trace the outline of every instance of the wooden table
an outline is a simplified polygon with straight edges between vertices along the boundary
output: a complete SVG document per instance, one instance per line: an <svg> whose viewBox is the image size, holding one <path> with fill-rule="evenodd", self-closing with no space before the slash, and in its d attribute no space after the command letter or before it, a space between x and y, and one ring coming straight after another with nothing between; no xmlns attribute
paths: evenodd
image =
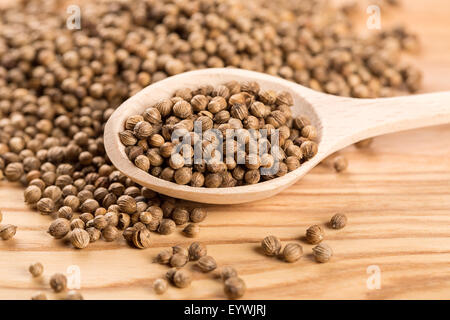
<svg viewBox="0 0 450 320"><path fill-rule="evenodd" d="M348 172L336 174L327 166L319 166L294 186L277 196L259 203L228 206L211 206L198 240L208 245L208 252L215 257L219 265L233 265L248 285L247 299L336 299L345 298L368 299L449 299L450 293L450 125L390 135L378 138L371 149L361 151L351 147L344 151L350 162ZM143 251L129 248L122 240L115 243L98 242L83 251L77 251L58 241L53 240L46 232L50 219L28 209L23 203L23 189L15 184L0 182L0 206L4 215L4 223L12 223L19 227L16 237L10 241L0 241L0 299L27 299L37 291L43 290L51 297L55 297L48 288L48 277L54 273L80 270L81 291L87 299L180 299L184 298L215 299L224 298L221 283L212 276L193 271L194 281L189 289L170 288L163 296L156 296L150 288L153 280L163 275L168 268L151 262L155 255L162 249L178 243L187 244L191 242L178 232L169 236L153 236L153 248ZM415 61L425 70L424 91L450 90L450 33L448 21L450 6L446 0L433 0L424 5L422 0L405 1L403 8L387 15L382 12L382 22L395 20L409 24L419 33L425 48ZM335 255L330 263L318 265L311 257L311 246L301 241L306 228L312 224L325 224L336 211L345 212L349 219L348 226L339 232L326 228L326 242L334 248ZM278 235L284 242L301 242L306 253L300 262L290 264L263 256L258 250L261 239L268 234ZM41 261L45 267L45 275L43 279L33 280L27 270L29 263ZM369 278L375 276L367 271L380 270L381 288L376 290Z"/></svg>

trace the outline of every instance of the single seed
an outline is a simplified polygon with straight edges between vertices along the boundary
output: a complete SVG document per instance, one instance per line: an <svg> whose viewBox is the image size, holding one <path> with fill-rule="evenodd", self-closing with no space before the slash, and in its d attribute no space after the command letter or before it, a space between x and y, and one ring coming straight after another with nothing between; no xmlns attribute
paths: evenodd
<svg viewBox="0 0 450 320"><path fill-rule="evenodd" d="M201 222L206 218L207 214L207 210L204 208L193 208L190 214L190 220L195 223Z"/></svg>
<svg viewBox="0 0 450 320"><path fill-rule="evenodd" d="M161 279L156 279L153 284L153 289L155 292L155 293L159 295L162 294L167 291L168 287L168 285L167 280L159 278Z"/></svg>
<svg viewBox="0 0 450 320"><path fill-rule="evenodd" d="M13 238L15 236L17 228L16 226L9 224L4 225L0 226L0 238L3 240L9 240Z"/></svg>
<svg viewBox="0 0 450 320"><path fill-rule="evenodd" d="M318 225L314 225L310 227L309 227L306 232L306 241L311 244L317 244L321 242L324 238L324 230Z"/></svg>
<svg viewBox="0 0 450 320"><path fill-rule="evenodd" d="M230 266L225 266L220 269L220 276L223 282L230 278L237 277L238 275L237 271L232 267Z"/></svg>
<svg viewBox="0 0 450 320"><path fill-rule="evenodd" d="M164 264L168 264L173 255L171 251L169 250L163 250L157 255L156 260L159 263Z"/></svg>
<svg viewBox="0 0 450 320"><path fill-rule="evenodd" d="M61 292L65 290L67 286L67 280L66 276L60 273L55 273L50 279L50 287L57 293Z"/></svg>
<svg viewBox="0 0 450 320"><path fill-rule="evenodd" d="M217 268L217 264L214 258L210 256L201 256L197 262L197 264L198 268L203 272L208 272L212 271Z"/></svg>
<svg viewBox="0 0 450 320"><path fill-rule="evenodd" d="M341 172L348 168L348 161L346 157L342 156L337 156L333 161L333 165L334 169L338 172Z"/></svg>
<svg viewBox="0 0 450 320"><path fill-rule="evenodd" d="M38 277L42 275L44 270L44 268L42 264L38 262L29 266L29 271L33 277Z"/></svg>
<svg viewBox="0 0 450 320"><path fill-rule="evenodd" d="M132 235L132 242L136 248L143 249L148 248L151 244L151 240L150 238L151 234L149 230L145 228L143 229L135 229Z"/></svg>
<svg viewBox="0 0 450 320"><path fill-rule="evenodd" d="M174 232L176 228L176 225L174 221L170 219L163 219L160 223L159 227L158 228L158 232L161 234L166 235L170 234Z"/></svg>
<svg viewBox="0 0 450 320"><path fill-rule="evenodd" d="M331 247L324 243L321 243L312 249L313 251L314 256L317 262L324 263L330 260L333 254Z"/></svg>
<svg viewBox="0 0 450 320"><path fill-rule="evenodd" d="M281 241L276 237L272 235L264 238L261 244L262 249L265 255L270 256L274 256L278 255L281 249Z"/></svg>
<svg viewBox="0 0 450 320"><path fill-rule="evenodd" d="M200 228L198 224L191 223L187 225L183 230L184 235L188 236L186 237L191 237L191 238L195 237L199 234L200 230Z"/></svg>
<svg viewBox="0 0 450 320"><path fill-rule="evenodd" d="M188 257L185 255L180 253L176 253L171 257L169 262L170 266L180 268L184 266L188 261Z"/></svg>
<svg viewBox="0 0 450 320"><path fill-rule="evenodd" d="M302 257L303 253L303 250L301 245L294 243L289 243L284 247L283 252L283 257L285 261L290 262L294 262L298 260Z"/></svg>
<svg viewBox="0 0 450 320"><path fill-rule="evenodd" d="M49 227L48 232L51 236L57 239L61 239L62 238L68 234L70 230L70 224L69 220L62 218L58 218L51 223Z"/></svg>
<svg viewBox="0 0 450 320"><path fill-rule="evenodd" d="M345 227L347 223L347 218L345 214L338 213L334 215L333 216L330 221L330 226L334 229L341 229Z"/></svg>
<svg viewBox="0 0 450 320"><path fill-rule="evenodd" d="M224 281L224 291L228 298L233 299L237 299L241 297L245 294L246 288L245 282L242 279L238 277L231 277Z"/></svg>
<svg viewBox="0 0 450 320"><path fill-rule="evenodd" d="M84 230L79 228L74 228L70 233L70 240L72 244L75 248L81 249L85 248L89 245L90 241L90 236L88 232Z"/></svg>
<svg viewBox="0 0 450 320"><path fill-rule="evenodd" d="M177 270L173 276L173 282L177 287L182 288L188 287L191 284L192 280L190 273L184 270Z"/></svg>

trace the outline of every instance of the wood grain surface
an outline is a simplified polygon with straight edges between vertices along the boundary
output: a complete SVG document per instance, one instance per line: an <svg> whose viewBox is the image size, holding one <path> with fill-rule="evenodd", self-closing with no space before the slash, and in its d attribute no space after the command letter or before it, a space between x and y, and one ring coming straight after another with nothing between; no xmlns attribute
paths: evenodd
<svg viewBox="0 0 450 320"><path fill-rule="evenodd" d="M256 203L233 205L209 206L209 217L201 225L202 229L198 240L206 244L210 255L215 257L219 265L233 265L247 284L247 299L450 299L450 126L446 125L384 136L376 139L372 148L360 151L351 146L343 151L351 163L346 173L336 174L327 164L317 167L300 181L275 197ZM188 289L171 288L162 296L155 295L151 288L153 280L163 275L168 268L151 262L160 249L179 243L187 245L192 241L182 236L180 230L169 236L153 235L153 247L144 251L129 248L122 240L114 243L98 242L79 252L60 241L53 240L46 232L50 219L28 209L23 203L23 189L15 184L0 182L0 207L3 213L3 222L17 225L19 229L13 241L0 241L0 299L29 299L34 292L43 291L51 298L62 297L51 293L47 280L54 272L66 272L69 266L78 266L81 274L81 291L86 299L224 299L222 284L210 274L202 274L192 269L194 281ZM445 0L428 1L426 7L421 0L408 0L401 8L382 16L383 22L407 23L419 33L424 47L419 57L410 57L425 71L424 92L450 90L450 31L449 27L450 4ZM261 239L268 234L278 235L285 242L299 242L304 247L305 255L300 261L290 264L263 256L258 249ZM312 224L325 225L326 241L334 250L334 258L328 263L319 265L312 259L311 246L302 241L305 229ZM327 228L326 223L335 212L346 212L349 220L348 226L338 231ZM369 266L377 266L381 273L381 287L375 290L367 286ZM32 279L27 270L29 263L41 261L45 267L44 278Z"/></svg>

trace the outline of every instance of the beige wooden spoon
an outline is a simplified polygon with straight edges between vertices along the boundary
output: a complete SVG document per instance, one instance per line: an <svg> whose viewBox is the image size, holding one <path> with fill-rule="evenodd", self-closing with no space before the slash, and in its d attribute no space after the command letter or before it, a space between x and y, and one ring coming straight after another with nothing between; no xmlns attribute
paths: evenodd
<svg viewBox="0 0 450 320"><path fill-rule="evenodd" d="M188 72L171 77L148 86L126 101L114 112L106 124L104 136L106 152L116 168L141 185L163 194L178 198L204 203L223 204L243 203L270 197L289 187L330 154L360 140L388 133L427 126L450 123L450 92L437 93L378 99L359 99L335 96L317 92L292 82L276 77L246 70L227 68L217 68ZM317 155L297 169L282 177L256 184L227 188L198 188L166 181L155 177L137 168L127 157L122 144L119 139L119 132L123 131L125 121L129 116L139 114L162 98L170 98L175 90L188 87L194 89L207 84L215 86L232 80L241 81L257 81L262 89L285 90L290 91L294 99L293 115L307 115L318 128L318 140L319 146Z"/></svg>

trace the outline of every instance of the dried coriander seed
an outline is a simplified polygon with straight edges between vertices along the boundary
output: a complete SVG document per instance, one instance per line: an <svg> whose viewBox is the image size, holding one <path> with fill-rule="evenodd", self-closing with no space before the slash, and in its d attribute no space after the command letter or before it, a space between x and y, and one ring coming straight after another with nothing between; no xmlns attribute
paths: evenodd
<svg viewBox="0 0 450 320"><path fill-rule="evenodd" d="M169 262L170 266L174 267L179 268L183 267L188 261L188 257L186 255L178 253L176 253L172 255Z"/></svg>
<svg viewBox="0 0 450 320"><path fill-rule="evenodd" d="M66 276L60 273L55 273L50 279L50 287L57 293L61 292L65 290L67 286L67 280Z"/></svg>
<svg viewBox="0 0 450 320"><path fill-rule="evenodd" d="M313 251L314 256L317 262L324 263L328 261L329 261L333 254L331 247L324 243L321 243L312 249Z"/></svg>
<svg viewBox="0 0 450 320"><path fill-rule="evenodd" d="M166 235L170 234L174 232L176 228L176 225L174 221L170 219L162 219L160 223L158 228L158 232L161 234Z"/></svg>
<svg viewBox="0 0 450 320"><path fill-rule="evenodd" d="M183 229L183 234L188 237L192 237L190 238L196 237L199 233L200 232L200 228L198 224L190 223Z"/></svg>
<svg viewBox="0 0 450 320"><path fill-rule="evenodd" d="M117 228L113 226L109 225L108 225L101 232L103 237L105 241L110 242L114 241L118 238L120 234Z"/></svg>
<svg viewBox="0 0 450 320"><path fill-rule="evenodd" d="M24 198L26 203L29 204L34 204L38 202L41 198L42 192L40 188L34 185L31 185L27 187L24 192Z"/></svg>
<svg viewBox="0 0 450 320"><path fill-rule="evenodd" d="M311 244L317 244L321 242L324 238L324 232L323 228L318 225L314 225L310 227L309 227L306 232L306 241Z"/></svg>
<svg viewBox="0 0 450 320"><path fill-rule="evenodd" d="M171 251L169 250L164 250L157 254L156 261L159 263L164 264L168 264L173 255Z"/></svg>
<svg viewBox="0 0 450 320"><path fill-rule="evenodd" d="M150 237L151 235L150 231L145 228L141 229L135 229L133 233L131 238L133 243L136 248L143 249L148 248L151 244L151 239Z"/></svg>
<svg viewBox="0 0 450 320"><path fill-rule="evenodd" d="M168 287L168 285L167 280L159 278L161 279L156 279L153 284L153 289L155 292L155 293L159 295L162 294L167 291Z"/></svg>
<svg viewBox="0 0 450 320"><path fill-rule="evenodd" d="M173 283L179 288L183 288L187 287L191 284L192 280L192 277L189 272L188 272L184 270L178 270L174 273L173 278Z"/></svg>
<svg viewBox="0 0 450 320"><path fill-rule="evenodd" d="M9 224L4 225L0 226L0 238L3 240L9 240L13 238L15 236L17 228L16 226Z"/></svg>
<svg viewBox="0 0 450 320"><path fill-rule="evenodd" d="M246 288L245 282L242 279L238 277L231 277L224 281L224 291L228 298L233 299L237 299L241 297L245 294Z"/></svg>
<svg viewBox="0 0 450 320"><path fill-rule="evenodd" d="M277 237L270 235L272 236L269 236L265 237L261 243L261 247L262 249L264 254L268 256L274 256L278 255L281 249L281 242Z"/></svg>
<svg viewBox="0 0 450 320"><path fill-rule="evenodd" d="M42 275L44 270L44 268L42 264L38 262L37 263L31 264L29 267L29 271L33 277L38 277Z"/></svg>
<svg viewBox="0 0 450 320"><path fill-rule="evenodd" d="M197 267L203 272L208 272L212 271L217 268L217 264L214 258L210 256L201 256L197 262Z"/></svg>
<svg viewBox="0 0 450 320"><path fill-rule="evenodd" d="M348 168L348 161L346 157L342 156L338 156L334 158L333 162L333 166L336 171L337 172L341 172Z"/></svg>
<svg viewBox="0 0 450 320"><path fill-rule="evenodd" d="M330 221L330 226L334 229L341 229L345 227L347 223L347 218L345 214L338 213L334 215L333 216Z"/></svg>
<svg viewBox="0 0 450 320"><path fill-rule="evenodd" d="M69 235L71 244L77 249L81 249L85 248L89 245L90 241L90 236L88 232L84 230L79 228L76 228L71 231Z"/></svg>
<svg viewBox="0 0 450 320"><path fill-rule="evenodd" d="M189 247L189 259L194 261L199 259L207 254L207 250L206 246L198 242L193 242Z"/></svg>
<svg viewBox="0 0 450 320"><path fill-rule="evenodd" d="M190 213L190 221L196 223L201 222L206 218L207 214L207 210L204 208L194 208Z"/></svg>
<svg viewBox="0 0 450 320"><path fill-rule="evenodd" d="M284 247L283 252L283 257L285 261L290 262L294 262L298 260L302 257L303 253L303 250L301 245L294 243L289 243Z"/></svg>
<svg viewBox="0 0 450 320"><path fill-rule="evenodd" d="M71 229L70 228L70 224L69 220L62 218L58 218L51 223L47 232L53 237L57 239L60 239L64 237L68 234Z"/></svg>
<svg viewBox="0 0 450 320"><path fill-rule="evenodd" d="M91 227L86 229L87 233L88 232L90 240L90 243L97 242L95 241L99 240L102 234L102 232L96 228L94 227Z"/></svg>
<svg viewBox="0 0 450 320"><path fill-rule="evenodd" d="M238 275L237 271L232 267L230 266L225 266L220 269L220 276L223 282L230 278L237 277Z"/></svg>

